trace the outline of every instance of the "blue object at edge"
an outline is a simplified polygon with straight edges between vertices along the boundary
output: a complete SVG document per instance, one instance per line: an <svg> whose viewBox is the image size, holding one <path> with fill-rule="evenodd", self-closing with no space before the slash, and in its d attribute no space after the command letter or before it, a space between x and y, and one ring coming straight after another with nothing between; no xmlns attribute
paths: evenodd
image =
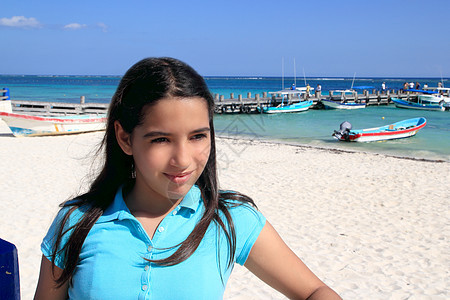
<svg viewBox="0 0 450 300"><path fill-rule="evenodd" d="M0 300L6 299L19 300L20 298L20 283L19 276L18 259L17 250L14 244L8 242L0 238Z"/></svg>

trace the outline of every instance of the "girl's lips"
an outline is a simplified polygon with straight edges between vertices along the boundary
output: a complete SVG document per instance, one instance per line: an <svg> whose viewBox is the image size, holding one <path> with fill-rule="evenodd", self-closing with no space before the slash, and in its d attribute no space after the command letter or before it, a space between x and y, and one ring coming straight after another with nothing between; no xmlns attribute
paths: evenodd
<svg viewBox="0 0 450 300"><path fill-rule="evenodd" d="M177 184L183 184L187 182L190 179L192 172L187 172L189 173L172 174L164 173L165 176L171 181Z"/></svg>

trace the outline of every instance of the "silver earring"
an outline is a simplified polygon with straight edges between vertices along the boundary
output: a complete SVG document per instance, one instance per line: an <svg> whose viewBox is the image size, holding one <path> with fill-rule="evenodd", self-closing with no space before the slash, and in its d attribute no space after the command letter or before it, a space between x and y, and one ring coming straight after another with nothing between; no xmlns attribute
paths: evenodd
<svg viewBox="0 0 450 300"><path fill-rule="evenodd" d="M134 164L134 162L132 162L131 167L131 178L134 179L136 178L136 172Z"/></svg>

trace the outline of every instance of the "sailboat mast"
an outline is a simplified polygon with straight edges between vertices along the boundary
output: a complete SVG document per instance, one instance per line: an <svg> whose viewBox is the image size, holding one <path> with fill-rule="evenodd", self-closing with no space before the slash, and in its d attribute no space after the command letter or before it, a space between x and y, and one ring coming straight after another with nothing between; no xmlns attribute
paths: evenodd
<svg viewBox="0 0 450 300"><path fill-rule="evenodd" d="M285 89L284 88L284 57L282 57L282 85L281 90Z"/></svg>
<svg viewBox="0 0 450 300"><path fill-rule="evenodd" d="M354 82L355 80L356 73L355 71L352 82L351 89L353 89Z"/></svg>
<svg viewBox="0 0 450 300"><path fill-rule="evenodd" d="M296 62L294 57L294 85L296 88Z"/></svg>
<svg viewBox="0 0 450 300"><path fill-rule="evenodd" d="M303 69L304 80L305 86L307 85L306 80L306 78L304 68Z"/></svg>

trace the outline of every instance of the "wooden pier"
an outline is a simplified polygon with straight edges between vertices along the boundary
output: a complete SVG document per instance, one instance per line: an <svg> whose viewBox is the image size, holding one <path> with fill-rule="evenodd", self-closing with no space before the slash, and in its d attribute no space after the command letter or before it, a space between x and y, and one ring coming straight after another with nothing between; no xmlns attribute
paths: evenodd
<svg viewBox="0 0 450 300"><path fill-rule="evenodd" d="M312 109L323 109L324 107L320 101L324 99L342 102L364 103L368 106L388 105L392 102L391 98L409 99L410 97L414 97L416 94L401 91L389 90L384 93L373 89L371 94L369 90L365 90L360 94L355 92L349 95L344 92L337 93L332 91L329 92L329 95L322 95L318 92L306 98L313 101ZM249 92L246 98L243 98L240 94L236 99L233 92L227 100L223 95L215 94L215 112L220 114L221 113L258 113L258 107L270 106L276 106L282 103L282 99L280 95L274 95L268 98L267 93L263 93L262 97L257 93L253 98ZM289 104L298 103L300 99L288 99Z"/></svg>
<svg viewBox="0 0 450 300"><path fill-rule="evenodd" d="M17 100L11 100L12 108L13 113L19 113L23 114L44 116L65 115L70 115L91 114L95 115L108 113L107 112L109 104L97 103L72 103L50 102L33 101Z"/></svg>
<svg viewBox="0 0 450 300"><path fill-rule="evenodd" d="M38 101L11 100L13 112L34 115L48 116L53 115L101 114L106 114L110 103L85 103L85 98L81 95L79 103L46 102ZM361 93L353 93L349 95L343 92L339 93L330 91L330 95L322 95L319 91L307 98L313 101L312 109L322 109L323 105L319 100L326 99L343 102L365 103L369 106L387 105L393 102L391 98L407 99L416 96L414 93L408 92L389 90L385 93L375 90L369 91L365 90ZM224 95L214 94L215 106L215 112L219 114L228 113L259 113L258 107L262 107L270 105L275 106L281 103L281 95L268 96L265 91L261 97L258 93L252 97L251 93L247 93L245 98L241 95L235 97L233 93L227 99ZM288 99L289 103L295 103L301 101L298 99ZM0 101L7 99L4 97Z"/></svg>

